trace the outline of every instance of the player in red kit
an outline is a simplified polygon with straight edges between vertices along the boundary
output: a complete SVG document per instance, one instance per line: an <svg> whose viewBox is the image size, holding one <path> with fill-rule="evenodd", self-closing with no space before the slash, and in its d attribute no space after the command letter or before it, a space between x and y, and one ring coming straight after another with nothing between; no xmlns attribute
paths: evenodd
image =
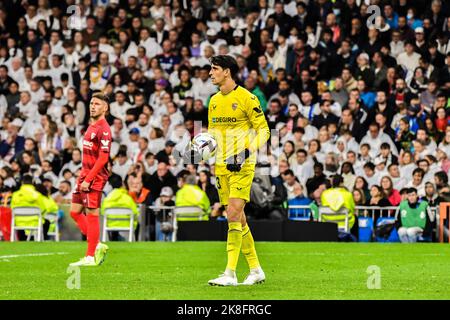
<svg viewBox="0 0 450 320"><path fill-rule="evenodd" d="M105 115L109 107L109 100L103 93L95 93L92 97L90 103L90 113L91 121L89 126L83 137L83 143L82 170L78 178L76 187L72 195L71 216L76 222L80 230L87 238L88 246L86 256L76 262L69 265L74 266L96 266L101 264L104 260L108 246L99 242L100 228L99 219L99 215L101 203L102 191L108 179L109 175L107 168L112 140L110 127L105 118Z"/></svg>

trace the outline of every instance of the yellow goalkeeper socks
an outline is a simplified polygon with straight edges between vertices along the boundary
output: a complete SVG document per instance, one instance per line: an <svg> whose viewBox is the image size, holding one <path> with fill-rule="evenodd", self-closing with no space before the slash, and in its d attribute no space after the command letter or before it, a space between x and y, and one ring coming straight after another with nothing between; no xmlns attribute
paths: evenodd
<svg viewBox="0 0 450 320"><path fill-rule="evenodd" d="M246 224L242 231L242 252L244 255L246 259L250 269L255 269L259 267L260 267L259 261L256 252L254 240L250 230L248 224Z"/></svg>
<svg viewBox="0 0 450 320"><path fill-rule="evenodd" d="M240 222L229 222L228 226L227 249L228 259L227 268L234 271L236 270L239 257L242 243L242 226Z"/></svg>

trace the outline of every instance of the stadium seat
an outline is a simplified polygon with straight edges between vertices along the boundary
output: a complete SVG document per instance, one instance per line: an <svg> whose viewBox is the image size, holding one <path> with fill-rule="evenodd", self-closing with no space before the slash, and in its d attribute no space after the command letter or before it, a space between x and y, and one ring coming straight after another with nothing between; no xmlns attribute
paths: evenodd
<svg viewBox="0 0 450 320"><path fill-rule="evenodd" d="M102 237L102 242L106 241L108 231L124 231L129 233L128 240L129 242L133 242L135 240L134 235L134 214L132 210L128 208L105 208L103 216ZM109 226L109 222L121 222L125 222L124 221L128 222L128 226L113 226Z"/></svg>
<svg viewBox="0 0 450 320"><path fill-rule="evenodd" d="M349 223L349 214L348 209L347 209L343 207L337 211L333 211L330 207L320 206L319 209L319 222L325 221L328 222L336 222L334 223L344 222L344 228L340 227L339 226L339 230L348 233L350 232ZM337 219L334 217L339 216L340 214L340 216L344 215L346 216L342 219ZM327 219L322 219L325 217L333 217L335 218Z"/></svg>
<svg viewBox="0 0 450 320"><path fill-rule="evenodd" d="M203 218L206 214L203 210L202 208L195 206L179 206L174 208L174 216L173 223L174 221L172 241L176 241L176 237L178 228L177 222L180 221L204 221Z"/></svg>
<svg viewBox="0 0 450 320"><path fill-rule="evenodd" d="M179 206L174 208L174 213L177 221L178 220L187 220L191 221L196 220L202 221L205 215L207 215L202 208L195 206Z"/></svg>
<svg viewBox="0 0 450 320"><path fill-rule="evenodd" d="M359 236L359 242L371 242L373 238L373 219L370 217L358 217L358 222L359 230L358 234Z"/></svg>
<svg viewBox="0 0 450 320"><path fill-rule="evenodd" d="M311 217L311 210L309 206L297 205L292 205L289 208L288 220L299 221L310 221Z"/></svg>
<svg viewBox="0 0 450 320"><path fill-rule="evenodd" d="M49 229L47 235L50 236L54 237L55 241L57 242L61 241L60 240L59 219L58 212L54 212L56 213L47 213L45 217L50 223Z"/></svg>
<svg viewBox="0 0 450 320"><path fill-rule="evenodd" d="M43 229L42 216L41 211L39 207L16 207L12 209L11 230L11 242L15 242L16 231L20 230L29 231L27 241L31 239L32 234L34 233L34 240L39 242L43 241ZM38 217L37 225L34 219L29 224L21 221L20 225L16 225L16 217Z"/></svg>

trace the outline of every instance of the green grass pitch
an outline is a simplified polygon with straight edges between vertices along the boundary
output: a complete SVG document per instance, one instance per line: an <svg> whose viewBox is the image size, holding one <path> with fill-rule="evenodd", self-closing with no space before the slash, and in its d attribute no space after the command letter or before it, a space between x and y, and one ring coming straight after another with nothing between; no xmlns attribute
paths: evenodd
<svg viewBox="0 0 450 320"><path fill-rule="evenodd" d="M308 243L279 243L257 242L257 248L267 279L265 284L248 287L244 286L230 287L210 287L206 282L220 273L226 265L225 242L187 242L167 243L155 242L127 243L121 242L109 243L110 249L105 263L100 267L81 268L80 279L80 289L67 289L67 279L74 274L67 273L68 264L79 259L85 251L85 242L62 242L22 243L0 243L0 299L210 299L214 300L233 299L243 300L250 299L450 299L450 244L418 244ZM381 289L367 289L368 276L367 268L373 265L380 267ZM238 281L242 282L247 271L246 259L241 255L238 267Z"/></svg>

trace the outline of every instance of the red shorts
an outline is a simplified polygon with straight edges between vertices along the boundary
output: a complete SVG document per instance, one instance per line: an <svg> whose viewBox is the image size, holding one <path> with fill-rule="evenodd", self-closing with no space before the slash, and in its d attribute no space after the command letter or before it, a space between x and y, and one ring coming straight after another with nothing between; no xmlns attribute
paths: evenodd
<svg viewBox="0 0 450 320"><path fill-rule="evenodd" d="M72 194L72 203L80 204L81 205L87 208L91 209L100 208L101 206L102 193L103 192L99 191L92 190L88 192L78 191L74 191Z"/></svg>

